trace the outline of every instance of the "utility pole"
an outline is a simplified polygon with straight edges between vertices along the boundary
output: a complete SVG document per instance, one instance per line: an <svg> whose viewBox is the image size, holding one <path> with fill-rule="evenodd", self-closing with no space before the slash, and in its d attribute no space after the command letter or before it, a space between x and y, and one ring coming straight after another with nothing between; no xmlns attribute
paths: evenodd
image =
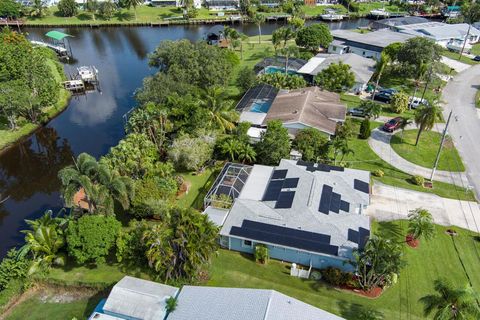
<svg viewBox="0 0 480 320"><path fill-rule="evenodd" d="M446 125L443 132L441 142L437 153L436 158L433 169L431 174L430 181L434 182L433 181L433 178L436 171L437 166L439 161L440 155L444 142L449 124L451 119L452 113L452 111L450 111Z"/></svg>

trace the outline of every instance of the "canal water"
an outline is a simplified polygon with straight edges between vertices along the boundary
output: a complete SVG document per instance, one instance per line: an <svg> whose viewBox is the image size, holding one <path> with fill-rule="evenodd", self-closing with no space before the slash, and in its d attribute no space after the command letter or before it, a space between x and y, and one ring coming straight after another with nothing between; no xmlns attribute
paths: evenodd
<svg viewBox="0 0 480 320"><path fill-rule="evenodd" d="M72 163L72 159L82 152L86 152L98 158L103 155L124 136L122 116L135 105L134 92L141 84L144 77L155 72L147 66L147 55L163 40L187 39L195 41L203 38L206 32L211 26L200 26L174 26L155 28L146 27L74 28L57 29L74 36L69 40L75 60L65 66L66 74L73 74L78 66L93 65L99 69L101 93L97 92L73 98L65 111L46 126L42 128L20 143L0 155L0 193L2 197L9 196L8 200L0 205L0 257L3 257L8 249L23 244L23 234L19 231L26 228L24 219L36 219L47 209L59 210L63 204L59 193L60 185L56 175L60 169ZM349 29L368 25L368 20L358 20L330 23L330 29ZM23 29L31 39L41 39L48 30L40 28ZM258 31L256 25L247 24L235 26L247 35L256 35ZM281 25L273 23L262 26L262 34L269 34Z"/></svg>

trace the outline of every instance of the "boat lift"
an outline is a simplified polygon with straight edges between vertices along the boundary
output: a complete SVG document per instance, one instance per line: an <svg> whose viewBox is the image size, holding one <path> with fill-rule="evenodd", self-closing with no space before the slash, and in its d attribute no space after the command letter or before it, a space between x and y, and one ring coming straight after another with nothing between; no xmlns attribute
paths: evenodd
<svg viewBox="0 0 480 320"><path fill-rule="evenodd" d="M45 36L50 39L50 41L36 40L31 40L30 42L35 45L40 46L46 47L55 51L57 55L61 58L66 58L68 61L72 56L72 52L70 44L67 38L70 37L74 37L71 35L69 35L62 32L53 30L46 33Z"/></svg>

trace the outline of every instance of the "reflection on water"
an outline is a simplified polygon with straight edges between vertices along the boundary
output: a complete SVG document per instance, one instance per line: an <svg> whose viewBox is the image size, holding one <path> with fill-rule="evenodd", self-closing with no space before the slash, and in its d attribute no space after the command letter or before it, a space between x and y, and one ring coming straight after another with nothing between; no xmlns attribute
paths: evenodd
<svg viewBox="0 0 480 320"><path fill-rule="evenodd" d="M0 206L0 256L3 256L8 248L22 243L24 237L19 231L25 227L24 219L35 219L47 209L61 207L62 203L58 190L60 186L57 176L58 170L71 163L73 158L81 152L87 152L97 157L104 154L124 136L122 115L135 105L133 97L134 90L140 86L144 77L154 72L147 66L147 57L162 40L188 39L194 41L202 39L211 26L172 26L159 28L140 27L136 28L68 28L59 30L74 36L69 39L74 57L65 67L66 75L74 75L78 66L93 65L99 68L101 93L96 92L73 98L70 103L68 109L46 126L21 143L0 155L0 193L3 197L9 195L9 199ZM368 20L341 21L330 25L331 29L348 28L367 25ZM258 30L255 25L243 24L234 26L247 35L256 35ZM24 29L33 38L42 38L49 29ZM280 24L267 24L262 27L262 34L271 34Z"/></svg>

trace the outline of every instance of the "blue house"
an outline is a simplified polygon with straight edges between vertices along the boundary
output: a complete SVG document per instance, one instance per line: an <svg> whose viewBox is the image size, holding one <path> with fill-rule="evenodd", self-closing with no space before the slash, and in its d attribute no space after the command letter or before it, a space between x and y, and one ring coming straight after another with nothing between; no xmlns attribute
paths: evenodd
<svg viewBox="0 0 480 320"><path fill-rule="evenodd" d="M221 246L227 249L254 254L256 244L263 244L268 247L270 257L319 269L332 266L348 271L353 270L353 266L348 263L353 257L353 251L364 247L370 233L370 218L363 213L370 202L370 173L366 171L284 159L277 167L259 165L247 166L228 163L205 198L206 215L212 210L218 215L222 209L211 210L213 206L220 206L213 199L218 199L218 195L225 194L235 200L229 210L223 209L225 217L215 221L221 221L220 242Z"/></svg>

